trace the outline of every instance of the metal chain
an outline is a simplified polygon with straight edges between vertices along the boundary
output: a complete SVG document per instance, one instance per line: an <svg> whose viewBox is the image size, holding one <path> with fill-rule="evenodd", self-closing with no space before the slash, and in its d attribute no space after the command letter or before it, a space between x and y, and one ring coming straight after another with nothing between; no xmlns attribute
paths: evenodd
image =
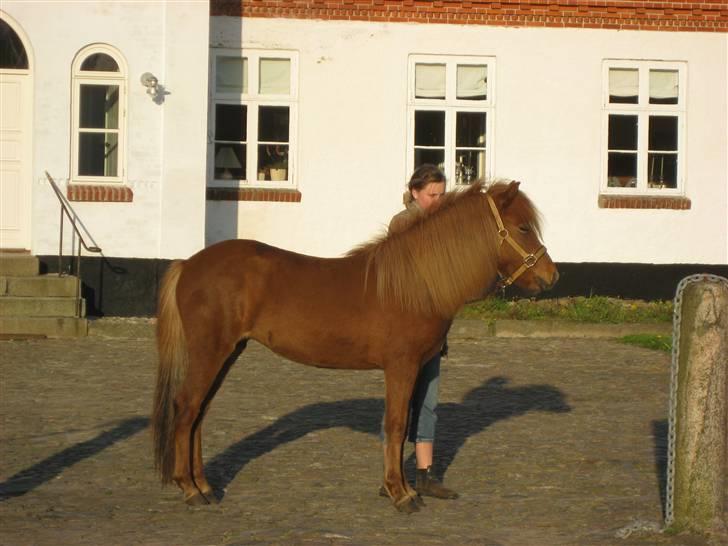
<svg viewBox="0 0 728 546"><path fill-rule="evenodd" d="M728 279L710 274L696 274L684 278L678 285L674 299L673 318L673 327L668 410L669 427L668 432L668 450L665 516L664 525L661 529L659 524L642 520L637 520L614 533L617 538L626 539L633 533L642 531L646 532L661 533L671 526L674 520L673 503L674 488L676 424L677 387L682 305L683 292L688 285L702 281L722 283L728 284Z"/></svg>
<svg viewBox="0 0 728 546"><path fill-rule="evenodd" d="M683 291L688 285L698 282L705 282L724 283L728 286L728 279L710 274L697 274L686 277L679 283L674 300L673 321L672 356L670 374L670 384L668 414L669 421L668 438L668 451L665 517L665 528L670 527L674 520L673 504L674 498L676 423L679 356L682 304Z"/></svg>

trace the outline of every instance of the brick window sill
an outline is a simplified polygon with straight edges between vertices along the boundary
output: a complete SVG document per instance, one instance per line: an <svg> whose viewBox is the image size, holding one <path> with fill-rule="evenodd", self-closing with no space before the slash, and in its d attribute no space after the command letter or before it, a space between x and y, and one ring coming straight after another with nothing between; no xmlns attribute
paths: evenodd
<svg viewBox="0 0 728 546"><path fill-rule="evenodd" d="M659 209L682 210L687 210L691 209L691 199L680 196L643 196L621 195L600 195L598 199L598 204L599 208L617 209Z"/></svg>
<svg viewBox="0 0 728 546"><path fill-rule="evenodd" d="M299 203L301 200L302 195L300 191L291 189L240 188L212 187L207 187L207 200L212 201L254 201Z"/></svg>
<svg viewBox="0 0 728 546"><path fill-rule="evenodd" d="M121 185L98 185L76 184L71 184L67 186L67 200L75 202L133 202L133 192L130 187Z"/></svg>

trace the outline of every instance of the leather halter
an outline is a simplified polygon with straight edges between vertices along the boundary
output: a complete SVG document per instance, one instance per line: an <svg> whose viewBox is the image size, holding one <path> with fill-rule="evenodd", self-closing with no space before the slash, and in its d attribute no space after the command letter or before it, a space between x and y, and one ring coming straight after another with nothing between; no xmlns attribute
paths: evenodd
<svg viewBox="0 0 728 546"><path fill-rule="evenodd" d="M499 269L498 273L501 277L496 286L496 289L504 289L511 284L527 270L535 266L538 261L546 252L544 244L534 253L527 253L510 234L504 225L499 212L491 196L486 195L489 204L492 211L498 227L498 235L501 237L501 246L504 241L509 243L523 258L523 262L518 269L506 277Z"/></svg>

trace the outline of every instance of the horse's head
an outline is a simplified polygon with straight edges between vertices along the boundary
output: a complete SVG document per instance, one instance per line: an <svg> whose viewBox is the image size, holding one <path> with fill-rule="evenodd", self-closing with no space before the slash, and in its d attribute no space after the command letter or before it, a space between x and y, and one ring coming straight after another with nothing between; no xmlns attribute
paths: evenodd
<svg viewBox="0 0 728 546"><path fill-rule="evenodd" d="M532 295L552 288L559 278L557 269L541 241L540 228L538 213L531 202L519 189L519 181L508 184L496 184L487 191L485 197L489 205L489 210L493 215L498 226L500 241L498 260L498 271L501 277L498 285L504 287L513 284L525 292Z"/></svg>

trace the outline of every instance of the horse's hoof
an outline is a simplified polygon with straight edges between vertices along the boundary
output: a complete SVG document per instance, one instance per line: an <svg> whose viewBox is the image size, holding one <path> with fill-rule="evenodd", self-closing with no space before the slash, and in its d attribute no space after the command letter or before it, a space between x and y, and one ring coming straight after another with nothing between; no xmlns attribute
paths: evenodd
<svg viewBox="0 0 728 546"><path fill-rule="evenodd" d="M405 497L394 505L399 512L409 514L414 513L419 511L419 507L417 502L414 498L410 497Z"/></svg>
<svg viewBox="0 0 728 546"><path fill-rule="evenodd" d="M190 506L198 506L210 504L210 502L205 496L200 493L197 493L185 499L186 504Z"/></svg>
<svg viewBox="0 0 728 546"><path fill-rule="evenodd" d="M205 498L208 502L210 504L218 504L220 503L220 499L215 495L214 491L210 491L208 492L204 492L203 494Z"/></svg>

